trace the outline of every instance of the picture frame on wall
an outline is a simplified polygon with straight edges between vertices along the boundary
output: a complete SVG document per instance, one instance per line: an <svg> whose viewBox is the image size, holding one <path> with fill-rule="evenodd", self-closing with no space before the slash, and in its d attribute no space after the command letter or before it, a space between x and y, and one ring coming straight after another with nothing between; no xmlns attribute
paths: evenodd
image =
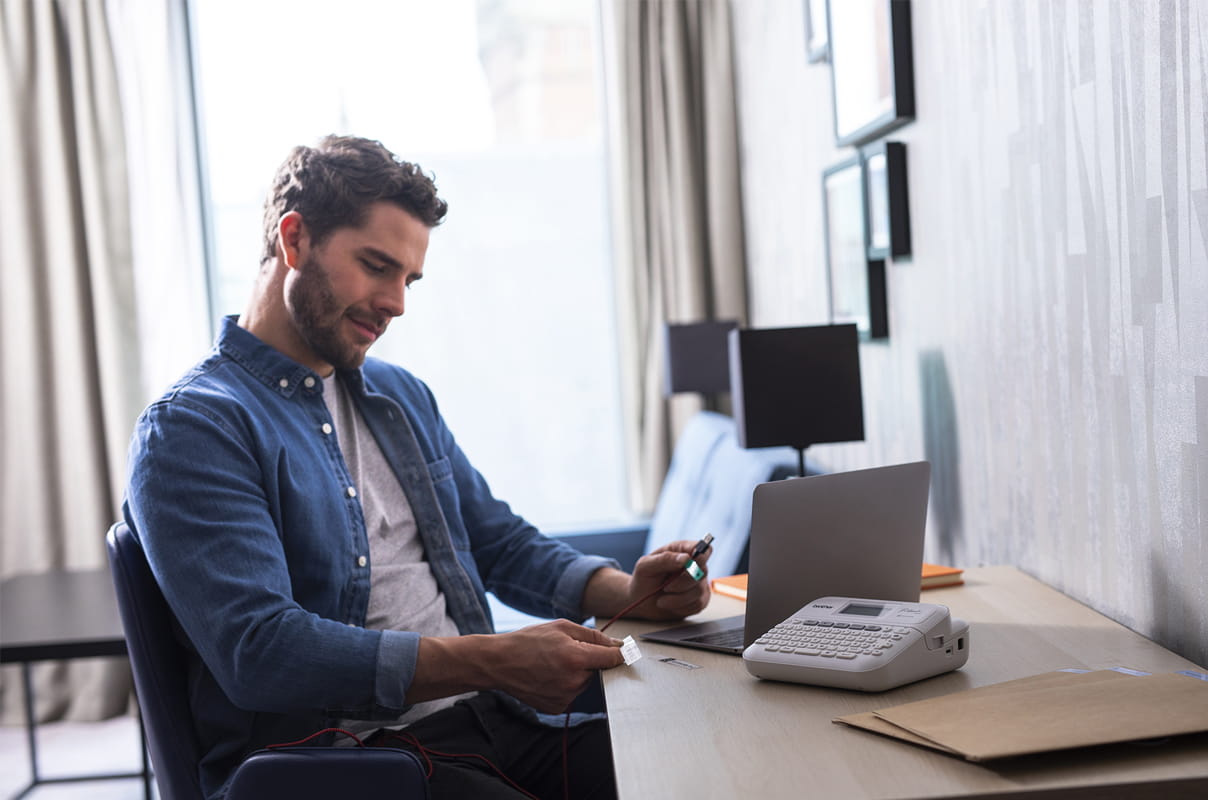
<svg viewBox="0 0 1208 800"><path fill-rule="evenodd" d="M804 4L807 54L807 60L811 63L825 62L829 56L828 39L827 6L829 0L803 0Z"/></svg>
<svg viewBox="0 0 1208 800"><path fill-rule="evenodd" d="M868 219L867 223L868 255L869 259L903 259L911 254L911 244L905 143L882 140L862 148L861 154L864 161L866 202Z"/></svg>
<svg viewBox="0 0 1208 800"><path fill-rule="evenodd" d="M845 0L828 5L828 45L831 73L836 143L840 146L864 144L911 121L915 114L910 8L909 0Z"/></svg>
<svg viewBox="0 0 1208 800"><path fill-rule="evenodd" d="M823 201L823 226L831 324L855 323L862 339L882 339L888 337L888 325L884 260L868 258L864 163L863 158L858 153L826 169L822 177Z"/></svg>

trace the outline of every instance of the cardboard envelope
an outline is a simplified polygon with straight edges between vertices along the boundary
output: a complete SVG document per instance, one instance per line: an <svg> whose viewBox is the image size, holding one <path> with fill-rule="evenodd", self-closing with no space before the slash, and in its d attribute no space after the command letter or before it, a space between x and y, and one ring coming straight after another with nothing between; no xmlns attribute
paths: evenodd
<svg viewBox="0 0 1208 800"><path fill-rule="evenodd" d="M844 716L833 720L976 761L1105 744L1208 731L1208 682L1180 674L1138 676L1109 670L1085 673L1053 672L867 713Z"/></svg>

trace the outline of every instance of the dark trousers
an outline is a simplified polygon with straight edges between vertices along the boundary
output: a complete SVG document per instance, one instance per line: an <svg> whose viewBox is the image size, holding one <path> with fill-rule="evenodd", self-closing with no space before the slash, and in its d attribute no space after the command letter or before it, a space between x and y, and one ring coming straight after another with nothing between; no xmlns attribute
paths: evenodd
<svg viewBox="0 0 1208 800"><path fill-rule="evenodd" d="M431 715L396 733L381 730L367 741L372 746L397 747L415 752L431 769L429 788L432 800L475 798L515 800L526 795L509 785L509 780L540 800L559 800L564 797L563 748L565 734L568 764L569 790L566 796L575 800L614 800L616 792L608 728L605 720L594 720L567 729L550 727L523 717L493 693L483 692ZM506 778L501 777L486 761L490 761ZM458 757L452 754L474 754L470 757Z"/></svg>

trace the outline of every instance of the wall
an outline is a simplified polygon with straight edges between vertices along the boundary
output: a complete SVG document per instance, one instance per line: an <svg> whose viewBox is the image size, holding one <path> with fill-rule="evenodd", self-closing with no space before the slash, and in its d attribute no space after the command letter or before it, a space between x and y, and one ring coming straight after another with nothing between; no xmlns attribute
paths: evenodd
<svg viewBox="0 0 1208 800"><path fill-rule="evenodd" d="M914 257L888 266L890 340L862 345L867 442L814 448L810 455L841 469L925 458L934 464L927 558L966 566L1009 562L1201 664L1208 663L1208 351L1208 104L1208 4L1192 0L1069 2L1062 0L916 0L912 7L917 120L890 137L907 143ZM833 146L829 65L806 63L801 1L732 0L753 325L823 324L828 316L821 232L821 171L843 154Z"/></svg>

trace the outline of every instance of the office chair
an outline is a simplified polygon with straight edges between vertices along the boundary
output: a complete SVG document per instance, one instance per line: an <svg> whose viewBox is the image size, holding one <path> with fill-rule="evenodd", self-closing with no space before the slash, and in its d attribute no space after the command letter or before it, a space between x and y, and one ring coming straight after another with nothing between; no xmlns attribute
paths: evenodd
<svg viewBox="0 0 1208 800"><path fill-rule="evenodd" d="M713 552L709 560L709 574L720 576L746 571L748 544L750 534L752 494L757 484L786 478L792 474L792 457L786 449L748 450L739 445L734 419L716 412L700 411L689 420L677 441L668 471L664 479L646 537L645 552L679 539L699 539L709 532L714 535Z"/></svg>
<svg viewBox="0 0 1208 800"><path fill-rule="evenodd" d="M174 636L172 614L151 571L141 546L125 522L118 522L107 532L107 549L140 709L148 738L148 746L161 800L202 800L198 768L201 752L192 725L186 687L187 665L185 651ZM237 770L228 790L227 800L256 800L267 797L289 796L292 800L323 800L343 796L378 796L384 792L393 797L423 800L429 796L421 759L409 752L390 748L295 747L252 753Z"/></svg>

